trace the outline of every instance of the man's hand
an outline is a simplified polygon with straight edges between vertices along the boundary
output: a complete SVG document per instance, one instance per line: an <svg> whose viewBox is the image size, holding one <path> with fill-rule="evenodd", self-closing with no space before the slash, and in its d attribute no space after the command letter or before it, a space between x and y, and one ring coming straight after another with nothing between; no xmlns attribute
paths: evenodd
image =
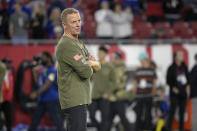
<svg viewBox="0 0 197 131"><path fill-rule="evenodd" d="M178 89L174 87L173 90L173 91L175 94L179 94L179 90Z"/></svg>
<svg viewBox="0 0 197 131"><path fill-rule="evenodd" d="M88 66L89 64L90 68L91 66L94 71L98 71L100 68L100 63L97 61L88 60Z"/></svg>
<svg viewBox="0 0 197 131"><path fill-rule="evenodd" d="M30 96L31 99L36 99L38 97L38 93L37 92L33 92Z"/></svg>

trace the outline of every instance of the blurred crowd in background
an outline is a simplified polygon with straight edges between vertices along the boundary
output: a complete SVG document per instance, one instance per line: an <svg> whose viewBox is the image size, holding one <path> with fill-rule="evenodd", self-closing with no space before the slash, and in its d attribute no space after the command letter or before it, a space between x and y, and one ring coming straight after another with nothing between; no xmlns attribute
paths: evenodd
<svg viewBox="0 0 197 131"><path fill-rule="evenodd" d="M0 5L0 39L3 40L11 39L13 44L27 44L28 39L56 39L60 38L63 32L60 19L60 14L63 9L67 7L72 7L78 9L82 18L83 27L81 37L84 38L92 38L113 39L111 38L120 39L159 39L157 43L162 43L162 40L169 38L195 39L197 35L197 22L196 24L197 16L197 2L194 0L94 0L92 1L86 0L15 0L1 0Z"/></svg>

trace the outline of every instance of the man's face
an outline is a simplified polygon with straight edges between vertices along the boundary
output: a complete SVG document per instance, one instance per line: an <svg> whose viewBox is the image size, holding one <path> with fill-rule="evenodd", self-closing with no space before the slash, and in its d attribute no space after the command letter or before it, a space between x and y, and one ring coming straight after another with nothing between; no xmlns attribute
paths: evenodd
<svg viewBox="0 0 197 131"><path fill-rule="evenodd" d="M81 19L79 13L72 13L74 14L69 14L66 19L65 22L62 23L63 26L66 31L72 35L75 35L73 36L78 35L79 35L81 31Z"/></svg>
<svg viewBox="0 0 197 131"><path fill-rule="evenodd" d="M99 60L101 60L105 59L106 55L107 55L104 51L100 50L99 49L98 54Z"/></svg>
<svg viewBox="0 0 197 131"><path fill-rule="evenodd" d="M46 57L43 53L41 56L41 61L43 66L46 66L48 62L48 60L47 55Z"/></svg>
<svg viewBox="0 0 197 131"><path fill-rule="evenodd" d="M144 66L148 64L148 59L143 59L140 61L142 66Z"/></svg>

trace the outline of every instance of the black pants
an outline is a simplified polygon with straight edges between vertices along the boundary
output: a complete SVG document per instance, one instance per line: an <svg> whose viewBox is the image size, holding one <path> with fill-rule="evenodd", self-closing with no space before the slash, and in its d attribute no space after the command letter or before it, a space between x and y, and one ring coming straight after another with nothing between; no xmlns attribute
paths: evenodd
<svg viewBox="0 0 197 131"><path fill-rule="evenodd" d="M59 131L63 131L63 127L62 120L60 115L60 111L58 109L58 101L52 101L48 102L39 102L34 114L30 127L29 126L29 131L36 131L41 119L46 112L48 112L48 113L50 117L53 122L53 123L56 127L56 130Z"/></svg>
<svg viewBox="0 0 197 131"><path fill-rule="evenodd" d="M121 119L121 123L122 123L124 127L124 131L132 131L131 126L131 125L126 117L126 106L124 101L117 101L115 102L111 102L110 104L111 108L110 113L110 121L109 126L110 124L110 129L107 131L110 131L114 117L116 116L114 115L119 115L120 119Z"/></svg>
<svg viewBox="0 0 197 131"><path fill-rule="evenodd" d="M63 110L63 112L64 116L67 123L67 128L66 126L67 130L65 131L86 131L87 129L87 105L80 105L78 106L73 107Z"/></svg>
<svg viewBox="0 0 197 131"><path fill-rule="evenodd" d="M109 118L110 106L110 102L108 100L104 99L96 99L98 100L93 100L92 104L90 104L89 108L91 123L92 121L92 125L96 127L98 131L108 131L109 127ZM95 114L98 109L101 111L101 123L98 122L95 117Z"/></svg>
<svg viewBox="0 0 197 131"><path fill-rule="evenodd" d="M7 131L11 131L12 127L12 103L10 102L3 102L0 106L0 110L4 113L6 125Z"/></svg>
<svg viewBox="0 0 197 131"><path fill-rule="evenodd" d="M147 130L152 130L152 117L151 113L152 107L152 97L148 97L146 98L139 98L137 99L136 112L137 117L136 119L136 123L135 125L136 131Z"/></svg>
<svg viewBox="0 0 197 131"><path fill-rule="evenodd" d="M184 99L180 99L176 97L172 97L170 100L170 108L169 113L167 127L168 125L168 131L171 131L172 129L172 125L174 117L177 107L179 108L179 131L184 131L184 116L186 105L186 100Z"/></svg>

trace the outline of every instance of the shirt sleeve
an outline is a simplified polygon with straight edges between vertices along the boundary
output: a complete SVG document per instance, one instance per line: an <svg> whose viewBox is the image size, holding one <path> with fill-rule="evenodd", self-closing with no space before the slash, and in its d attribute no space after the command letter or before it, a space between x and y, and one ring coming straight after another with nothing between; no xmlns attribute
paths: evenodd
<svg viewBox="0 0 197 131"><path fill-rule="evenodd" d="M93 73L93 71L91 67L87 64L85 59L83 55L78 52L76 48L68 47L70 48L63 48L63 50L62 50L60 55L62 56L63 62L64 62L70 66L73 70L74 71L78 74L78 76L84 79L87 79L91 77Z"/></svg>
<svg viewBox="0 0 197 131"><path fill-rule="evenodd" d="M56 79L56 73L58 73L54 70L51 70L48 72L47 79L48 80L52 82L54 82Z"/></svg>

